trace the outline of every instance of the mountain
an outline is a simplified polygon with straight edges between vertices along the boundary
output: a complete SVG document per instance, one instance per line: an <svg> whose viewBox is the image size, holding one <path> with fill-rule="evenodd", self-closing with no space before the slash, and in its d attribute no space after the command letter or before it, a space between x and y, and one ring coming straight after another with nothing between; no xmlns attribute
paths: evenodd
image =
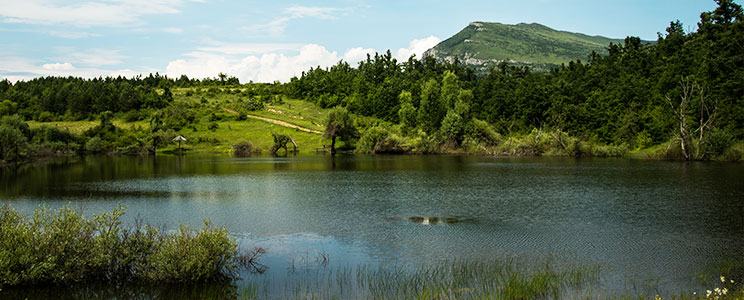
<svg viewBox="0 0 744 300"><path fill-rule="evenodd" d="M441 60L452 61L456 58L468 65L473 66L480 71L485 71L503 61L519 65L527 65L538 71L547 71L551 68L570 61L580 59L585 61L592 51L602 54L607 54L607 46L611 43L624 43L623 39L612 39L600 36L590 36L582 34L556 30L537 23L528 24L522 23L515 25L481 22L473 22L458 33L425 52L423 56L431 56Z"/></svg>

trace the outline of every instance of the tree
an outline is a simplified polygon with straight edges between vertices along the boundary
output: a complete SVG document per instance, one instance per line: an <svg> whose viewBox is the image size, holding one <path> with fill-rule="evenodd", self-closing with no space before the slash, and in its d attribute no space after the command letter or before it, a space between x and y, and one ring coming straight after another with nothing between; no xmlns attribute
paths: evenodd
<svg viewBox="0 0 744 300"><path fill-rule="evenodd" d="M702 160L707 153L707 149L710 143L710 133L717 115L717 104L714 102L706 104L704 89L688 77L680 81L680 88L681 88L679 105L675 105L671 97L667 95L667 100L679 123L678 139L680 143L681 150L685 160ZM696 116L689 114L694 96L699 96L699 120L696 127L693 131L693 120L687 120Z"/></svg>
<svg viewBox="0 0 744 300"><path fill-rule="evenodd" d="M149 121L150 125L150 137L152 146L151 153L156 154L157 147L161 144L166 141L165 130L163 123L163 115L162 111L155 111L151 116Z"/></svg>
<svg viewBox="0 0 744 300"><path fill-rule="evenodd" d="M5 116L0 121L0 160L11 161L19 161L21 150L25 149L28 138L32 135L28 125L17 115Z"/></svg>
<svg viewBox="0 0 744 300"><path fill-rule="evenodd" d="M421 92L421 99L418 111L418 122L426 132L432 132L439 128L441 122L443 111L440 99L440 87L438 82L434 79L431 79L423 85Z"/></svg>
<svg viewBox="0 0 744 300"><path fill-rule="evenodd" d="M18 109L18 107L17 103L7 100L3 100L5 101L0 102L0 116L9 115L16 113Z"/></svg>
<svg viewBox="0 0 744 300"><path fill-rule="evenodd" d="M287 144L291 142L294 143L289 135L272 133L273 141L274 139L274 144L270 150L271 154L276 154L279 150L280 149L284 149L286 155L289 152Z"/></svg>
<svg viewBox="0 0 744 300"><path fill-rule="evenodd" d="M442 80L441 95L441 100L442 104L446 110L453 108L458 97L460 92L460 88L458 78L453 72L449 71L445 71L444 76Z"/></svg>
<svg viewBox="0 0 744 300"><path fill-rule="evenodd" d="M6 124L2 124L0 127L0 159L7 161L15 161L19 160L20 156L20 150L24 148L26 144L26 138L19 129L10 126Z"/></svg>
<svg viewBox="0 0 744 300"><path fill-rule="evenodd" d="M411 92L405 91L400 93L399 99L401 104L401 108L398 112L400 122L402 126L404 132L407 132L415 128L416 128L416 110L412 103L412 97Z"/></svg>
<svg viewBox="0 0 744 300"><path fill-rule="evenodd" d="M346 108L340 107L335 107L328 113L325 124L326 124L326 128L323 137L332 139L331 148L331 153L336 154L335 143L337 137L347 141L359 135L350 114Z"/></svg>
<svg viewBox="0 0 744 300"><path fill-rule="evenodd" d="M442 121L441 132L443 136L447 141L449 143L456 145L460 142L463 133L464 125L462 117L453 110L449 110L447 114Z"/></svg>

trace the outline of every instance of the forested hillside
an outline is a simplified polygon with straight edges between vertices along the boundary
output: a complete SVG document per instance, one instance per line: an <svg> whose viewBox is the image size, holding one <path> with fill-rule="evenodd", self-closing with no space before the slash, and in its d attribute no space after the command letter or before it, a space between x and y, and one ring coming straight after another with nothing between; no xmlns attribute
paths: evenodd
<svg viewBox="0 0 744 300"><path fill-rule="evenodd" d="M344 105L355 113L375 116L410 129L420 129L427 134L440 133L458 120L455 140L462 141L467 137L467 129L480 121L486 121L502 134L516 131L527 133L534 129L557 129L579 138L604 144L627 145L630 149L671 142L688 144L687 151L699 152L698 157L722 154L736 141L744 138L744 19L741 6L729 0L718 0L719 6L714 11L702 13L697 32L684 32L681 22L671 22L655 44L643 43L639 38L629 37L621 44L609 45L606 56L593 52L584 60L573 61L545 73L503 63L480 78L462 64L441 64L430 58L397 63L389 54L370 58L354 69L343 62L329 69L314 69L288 84L288 92L295 97L304 98L324 106Z"/></svg>
<svg viewBox="0 0 744 300"><path fill-rule="evenodd" d="M178 133L193 127L209 106L212 116L203 117L211 124L220 120L218 112L225 107L259 111L268 103L280 103L286 99L303 99L323 108L342 107L354 115L358 136L349 137L348 148L363 152L453 152L539 155L556 148L556 154L579 156L597 154L593 149L607 148L597 155L617 156L629 151L657 146L670 159L741 159L740 141L744 140L744 17L741 6L729 0L719 0L716 10L702 13L696 32L685 32L680 22L671 22L655 43L645 43L635 37L628 37L622 43L609 45L605 55L595 52L587 53L586 59L572 61L546 72L536 72L527 67L502 63L482 75L460 62L441 62L431 57L398 62L389 52L369 57L355 67L343 61L329 68L314 68L284 84L240 84L236 78L222 74L216 79L196 80L184 76L174 79L158 75L133 78L40 78L25 82L0 81L0 115L6 116L0 127L2 142L0 152L5 160L12 159L14 140L43 141L19 124L25 121L71 121L101 119L101 125L73 141L82 149L93 139L115 139L117 128L110 121L112 117L127 122L141 121L150 127L138 139L106 144L105 151L127 148L129 144L155 148L164 140L162 132ZM48 136L52 141L69 143L56 128ZM173 101L174 89L182 89L185 101Z"/></svg>

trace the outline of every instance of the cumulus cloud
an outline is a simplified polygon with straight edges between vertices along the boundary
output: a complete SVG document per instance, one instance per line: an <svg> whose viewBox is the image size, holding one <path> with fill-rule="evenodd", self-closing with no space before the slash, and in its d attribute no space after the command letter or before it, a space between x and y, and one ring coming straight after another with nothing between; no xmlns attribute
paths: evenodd
<svg viewBox="0 0 744 300"><path fill-rule="evenodd" d="M358 62L366 60L368 54L374 57L375 51L376 53L375 49L369 48L352 48L347 50L342 59L347 62L353 66L357 66Z"/></svg>
<svg viewBox="0 0 744 300"><path fill-rule="evenodd" d="M241 82L271 82L276 81L287 82L294 76L300 76L302 72L317 67L327 68L343 60L355 67L369 55L374 55L376 49L359 47L347 49L343 54L328 50L324 47L316 44L299 45L295 44L228 44L211 41L213 45L200 47L196 51L184 54L184 58L172 61L167 65L165 74L174 78L184 74L193 78L209 78L214 77L221 72L239 78ZM408 48L400 48L396 57L400 60L407 60L409 56L415 54L419 59L422 53L440 42L439 38L432 36L411 41Z"/></svg>
<svg viewBox="0 0 744 300"><path fill-rule="evenodd" d="M169 76L176 77L184 74L190 77L201 78L214 77L221 72L237 77L243 82L253 81L258 82L288 81L291 77L299 75L312 67L328 67L343 59L334 51L328 51L325 47L314 44L308 44L301 47L296 55L291 55L280 53L265 53L261 55L251 55L239 58L221 53L193 52L186 54L188 58L172 61L167 65L165 73Z"/></svg>
<svg viewBox="0 0 744 300"><path fill-rule="evenodd" d="M156 14L175 14L181 12L176 8L188 0L133 0L87 1L39 0L5 0L0 7L0 14L4 22L48 25L63 24L82 27L101 26L128 26L142 23L141 16Z"/></svg>
<svg viewBox="0 0 744 300"><path fill-rule="evenodd" d="M55 71L71 71L75 69L73 65L70 63L54 63L50 64L46 64L42 65L42 68L46 70Z"/></svg>
<svg viewBox="0 0 744 300"><path fill-rule="evenodd" d="M422 39L415 39L410 42L408 48L401 48L397 51L396 58L397 60L402 61L408 60L409 56L416 55L416 58L420 59L425 51L435 46L441 42L441 39L433 35Z"/></svg>
<svg viewBox="0 0 744 300"><path fill-rule="evenodd" d="M68 62L61 62L42 64L37 64L32 60L6 53L0 53L0 80L7 79L13 82L24 80L30 80L34 78L46 76L61 76L63 77L70 76L86 78L92 78L102 76L110 76L114 77L119 76L133 77L140 74L155 72L154 70L147 70L147 72L138 72L128 69L120 69L79 68Z"/></svg>

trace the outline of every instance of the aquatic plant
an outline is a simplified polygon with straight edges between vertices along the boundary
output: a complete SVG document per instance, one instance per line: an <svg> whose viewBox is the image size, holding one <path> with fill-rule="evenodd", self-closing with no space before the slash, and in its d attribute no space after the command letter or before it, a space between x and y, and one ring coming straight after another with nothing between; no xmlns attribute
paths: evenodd
<svg viewBox="0 0 744 300"><path fill-rule="evenodd" d="M245 299L267 299L271 298L292 299L560 299L569 289L578 289L597 280L600 270L596 267L560 267L548 261L531 267L518 263L514 260L473 261L446 261L418 266L382 265L375 267L364 265L355 267L345 266L327 269L322 268L290 276L280 283L259 280L249 284L242 296Z"/></svg>

